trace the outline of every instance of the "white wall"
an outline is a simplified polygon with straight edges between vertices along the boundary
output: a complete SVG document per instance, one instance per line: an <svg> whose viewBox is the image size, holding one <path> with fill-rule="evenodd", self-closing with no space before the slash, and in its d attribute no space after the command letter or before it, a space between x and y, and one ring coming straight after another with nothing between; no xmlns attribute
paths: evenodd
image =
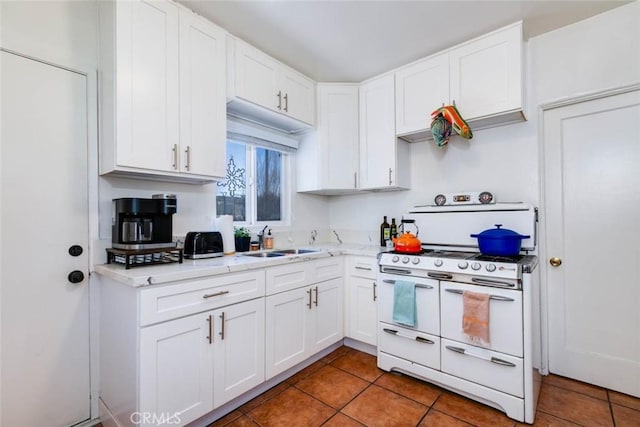
<svg viewBox="0 0 640 427"><path fill-rule="evenodd" d="M410 207L417 204L431 203L438 192L487 190L493 192L498 201L525 201L539 206L538 105L554 100L640 81L640 2L637 1L572 25L530 39L526 44L527 56L527 122L474 132L474 138L468 141L455 136L445 149L438 149L432 141L411 144L411 191L367 194L332 198L330 202L330 226L343 232L354 242L366 242L370 234L375 242L383 215L399 218Z"/></svg>

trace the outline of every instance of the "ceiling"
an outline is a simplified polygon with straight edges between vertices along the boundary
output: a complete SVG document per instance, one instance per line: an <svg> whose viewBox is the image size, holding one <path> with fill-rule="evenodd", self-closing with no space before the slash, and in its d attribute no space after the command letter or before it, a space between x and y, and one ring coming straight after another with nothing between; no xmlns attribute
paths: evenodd
<svg viewBox="0 0 640 427"><path fill-rule="evenodd" d="M401 1L267 1L231 1L177 0L181 3L258 48L317 81L328 82L358 82L516 21L523 20L526 39L587 18L631 1L600 0L540 1L536 0L504 1L477 0L473 1L439 1L435 0Z"/></svg>

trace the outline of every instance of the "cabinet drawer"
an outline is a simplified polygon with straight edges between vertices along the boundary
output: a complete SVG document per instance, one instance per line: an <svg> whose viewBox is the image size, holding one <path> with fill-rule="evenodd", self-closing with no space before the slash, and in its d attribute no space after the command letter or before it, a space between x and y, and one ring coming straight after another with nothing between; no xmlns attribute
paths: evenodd
<svg viewBox="0 0 640 427"><path fill-rule="evenodd" d="M348 258L348 262L347 273L350 276L365 277L363 278L375 279L377 274L378 266L376 257L353 256Z"/></svg>
<svg viewBox="0 0 640 427"><path fill-rule="evenodd" d="M442 338L442 371L460 378L466 379L515 396L522 398L524 393L523 372L523 359Z"/></svg>
<svg viewBox="0 0 640 427"><path fill-rule="evenodd" d="M312 283L311 276L311 263L307 262L299 262L291 264L267 268L266 271L266 294L269 295L305 286Z"/></svg>
<svg viewBox="0 0 640 427"><path fill-rule="evenodd" d="M440 335L440 308L438 287L438 281L432 279L416 278L405 278L409 281L414 281L416 284L416 302L417 318L416 325L414 329L435 335ZM385 322L394 324L393 317L394 291L394 283L397 276L381 274L377 281L379 293L379 320Z"/></svg>
<svg viewBox="0 0 640 427"><path fill-rule="evenodd" d="M227 274L210 278L185 282L167 286L145 289L140 292L140 325L143 326L216 308L260 297L265 295L265 275L263 271L257 271L243 273Z"/></svg>
<svg viewBox="0 0 640 427"><path fill-rule="evenodd" d="M344 259L341 255L337 257L331 257L323 259L315 260L311 263L311 283L316 283L344 276Z"/></svg>
<svg viewBox="0 0 640 427"><path fill-rule="evenodd" d="M467 291L490 294L492 297L489 303L489 333L490 345L486 347L496 351L522 357L523 353L523 328L522 305L522 292L506 289L469 285L451 282L441 282L441 305L442 309L441 328L441 336L458 341L478 346L484 346L477 342L473 342L462 332L463 302L463 296L462 292Z"/></svg>
<svg viewBox="0 0 640 427"><path fill-rule="evenodd" d="M378 339L379 351L384 352L435 369L440 369L440 338L435 336L393 325L380 322L379 327Z"/></svg>

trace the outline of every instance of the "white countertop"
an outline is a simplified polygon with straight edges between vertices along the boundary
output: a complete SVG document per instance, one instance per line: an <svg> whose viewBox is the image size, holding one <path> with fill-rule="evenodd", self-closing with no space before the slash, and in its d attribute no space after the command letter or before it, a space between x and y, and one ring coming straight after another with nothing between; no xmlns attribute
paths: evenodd
<svg viewBox="0 0 640 427"><path fill-rule="evenodd" d="M387 249L378 246L351 244L343 244L339 245L327 245L305 246L300 249L308 249L317 250L318 252L267 258L245 256L253 252L238 253L222 257L196 260L184 259L182 264L178 263L133 267L127 270L123 264L103 264L95 266L95 272L127 285L134 287L151 285L183 280L195 279L233 272L250 270L291 263L342 255L376 256L380 252Z"/></svg>

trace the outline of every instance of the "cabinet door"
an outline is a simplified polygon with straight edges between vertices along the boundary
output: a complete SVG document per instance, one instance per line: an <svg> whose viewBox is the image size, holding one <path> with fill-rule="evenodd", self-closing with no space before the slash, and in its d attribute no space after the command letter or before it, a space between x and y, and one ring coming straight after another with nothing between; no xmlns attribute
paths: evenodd
<svg viewBox="0 0 640 427"><path fill-rule="evenodd" d="M304 287L266 297L266 356L266 376L267 380L305 360L310 355L309 344L310 340L308 336L310 332L309 322L312 305L312 292L310 287Z"/></svg>
<svg viewBox="0 0 640 427"><path fill-rule="evenodd" d="M431 114L434 110L449 102L449 54L442 54L432 57L396 72L395 76L396 94L396 133L400 135L430 128Z"/></svg>
<svg viewBox="0 0 640 427"><path fill-rule="evenodd" d="M213 387L212 380L211 347L209 343L209 324L206 316L199 314L140 329L140 404L139 411L144 414L155 414L167 416L175 415L183 425L213 410Z"/></svg>
<svg viewBox="0 0 640 427"><path fill-rule="evenodd" d="M302 75L288 68L283 66L281 75L280 86L278 89L282 91L282 112L288 115L311 125L315 125L315 83Z"/></svg>
<svg viewBox="0 0 640 427"><path fill-rule="evenodd" d="M166 171L174 171L174 148L178 150L179 129L178 122L179 100L179 75L178 56L179 10L177 5L168 1L139 1L118 2L116 6L116 104L116 121L117 165Z"/></svg>
<svg viewBox="0 0 640 427"><path fill-rule="evenodd" d="M377 345L377 287L374 279L361 277L352 277L349 278L350 296L350 310L349 328L348 333L349 337L372 345Z"/></svg>
<svg viewBox="0 0 640 427"><path fill-rule="evenodd" d="M323 282L311 286L313 306L312 319L311 324L313 329L309 335L312 340L310 347L311 354L315 353L342 339L344 335L343 320L343 305L344 295L343 278L337 278Z"/></svg>
<svg viewBox="0 0 640 427"><path fill-rule="evenodd" d="M213 358L213 366L214 408L218 407L265 381L265 366L264 361L265 339L264 323L265 309L265 303L263 298L253 300L233 305L213 312L211 317L214 321Z"/></svg>
<svg viewBox="0 0 640 427"><path fill-rule="evenodd" d="M450 54L451 84L451 100L455 103L463 117L467 120L484 117L522 108L522 25L519 23L498 32L493 33L452 50Z"/></svg>
<svg viewBox="0 0 640 427"><path fill-rule="evenodd" d="M364 84L360 88L360 188L367 189L390 187L394 185L396 172L395 167L396 152L394 76L388 75Z"/></svg>
<svg viewBox="0 0 640 427"><path fill-rule="evenodd" d="M180 14L180 149L181 153L179 171L214 177L221 177L225 176L226 128L226 36L224 30L199 17L187 10L181 9Z"/></svg>
<svg viewBox="0 0 640 427"><path fill-rule="evenodd" d="M284 104L282 89L279 86L279 75L281 65L274 59L240 40L236 40L236 96L264 107L281 112Z"/></svg>

